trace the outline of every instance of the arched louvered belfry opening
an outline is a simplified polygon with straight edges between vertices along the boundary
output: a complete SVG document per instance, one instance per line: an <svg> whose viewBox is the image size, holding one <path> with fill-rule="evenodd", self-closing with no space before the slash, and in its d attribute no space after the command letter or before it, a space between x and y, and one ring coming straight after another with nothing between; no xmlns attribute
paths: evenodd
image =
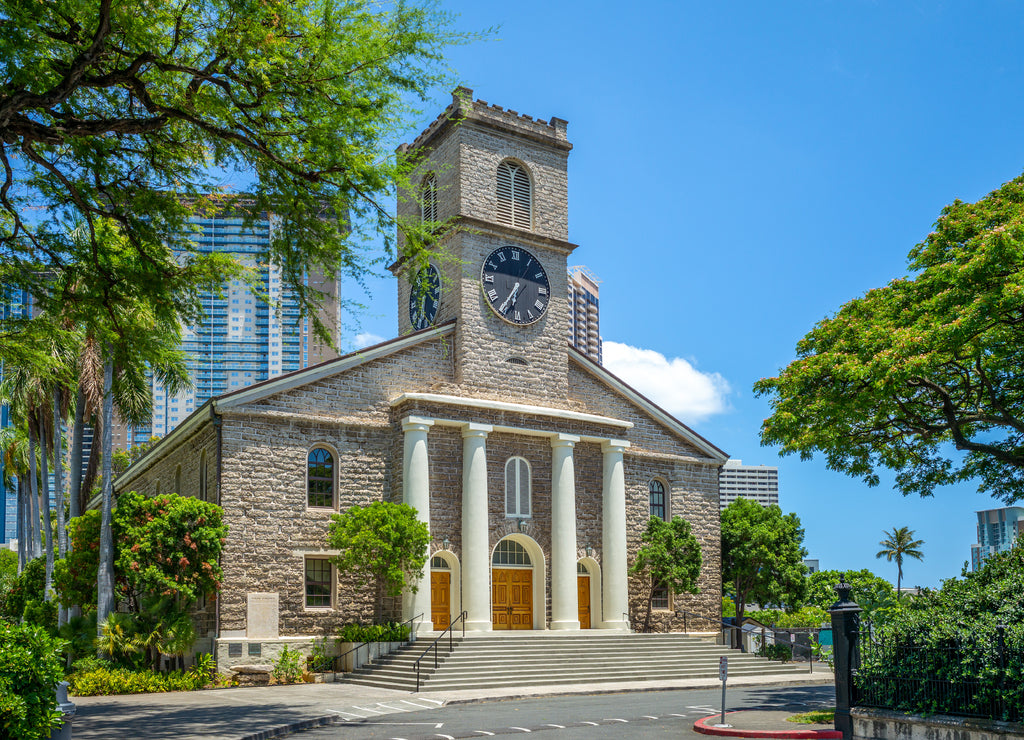
<svg viewBox="0 0 1024 740"><path fill-rule="evenodd" d="M432 222L438 220L438 189L437 178L433 173L429 173L424 178L421 184L420 189L421 218L423 222Z"/></svg>
<svg viewBox="0 0 1024 740"><path fill-rule="evenodd" d="M502 224L524 229L532 228L532 186L529 174L524 166L511 160L506 160L499 164L497 172L497 221Z"/></svg>

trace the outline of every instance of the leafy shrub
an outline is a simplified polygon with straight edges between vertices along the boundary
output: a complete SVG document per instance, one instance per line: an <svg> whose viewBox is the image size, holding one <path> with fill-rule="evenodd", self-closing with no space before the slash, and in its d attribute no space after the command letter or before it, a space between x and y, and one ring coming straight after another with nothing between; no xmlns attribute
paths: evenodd
<svg viewBox="0 0 1024 740"><path fill-rule="evenodd" d="M207 653L203 653L196 656L195 662L188 671L189 674L198 680L203 680L204 684L212 680L216 674L216 661L212 655Z"/></svg>
<svg viewBox="0 0 1024 740"><path fill-rule="evenodd" d="M746 616L757 620L763 624L783 629L815 629L821 627L821 625L830 623L831 618L828 612L815 606L805 606L793 612L787 612L779 610L764 610L753 612L748 612Z"/></svg>
<svg viewBox="0 0 1024 740"><path fill-rule="evenodd" d="M68 641L68 657L72 663L95 656L96 650L95 644L96 634L96 615L94 611L85 615L71 618L64 626L59 629L59 634L61 638Z"/></svg>
<svg viewBox="0 0 1024 740"><path fill-rule="evenodd" d="M41 556L28 562L22 572L15 579L12 586L7 592L2 604L3 611L0 615L12 622L19 622L23 617L26 603L31 600L45 600L45 557Z"/></svg>
<svg viewBox="0 0 1024 740"><path fill-rule="evenodd" d="M756 654L771 660L783 662L788 662L792 660L792 646L787 644L777 644L761 645L759 646Z"/></svg>
<svg viewBox="0 0 1024 740"><path fill-rule="evenodd" d="M197 675L191 671L187 672L176 671L161 673L148 670L138 671L120 668L98 667L88 671L71 673L67 678L70 685L69 692L75 696L113 695L176 691L192 691L202 688L210 680L206 677Z"/></svg>
<svg viewBox="0 0 1024 740"><path fill-rule="evenodd" d="M314 672L321 672L330 670L333 660L327 653L326 640L322 638L314 641L311 647L310 655L307 661L309 669Z"/></svg>
<svg viewBox="0 0 1024 740"><path fill-rule="evenodd" d="M108 669L114 667L111 662L93 655L88 655L74 661L71 668L71 673L86 673L102 669Z"/></svg>
<svg viewBox="0 0 1024 740"><path fill-rule="evenodd" d="M29 625L16 625L0 620L0 736L30 740L49 738L52 728L61 725L62 716L57 707L54 685L63 678L62 661L60 655L64 642L50 636L40 627Z"/></svg>
<svg viewBox="0 0 1024 740"><path fill-rule="evenodd" d="M355 643L370 642L398 642L406 640L410 633L410 625L392 622L383 624L371 625L347 624L342 627L337 638L337 642L351 642Z"/></svg>
<svg viewBox="0 0 1024 740"><path fill-rule="evenodd" d="M272 675L279 683L291 683L299 679L302 674L301 663L302 657L302 653L297 650L292 650L286 646L282 650L277 660L274 664Z"/></svg>
<svg viewBox="0 0 1024 740"><path fill-rule="evenodd" d="M24 621L44 628L52 635L57 635L57 604L56 600L47 601L42 599L30 599L25 602L23 614Z"/></svg>

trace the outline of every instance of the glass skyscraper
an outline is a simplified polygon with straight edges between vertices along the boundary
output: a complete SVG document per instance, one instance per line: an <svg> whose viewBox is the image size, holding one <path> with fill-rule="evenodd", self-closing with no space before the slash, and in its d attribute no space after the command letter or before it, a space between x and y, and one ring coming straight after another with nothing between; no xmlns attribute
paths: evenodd
<svg viewBox="0 0 1024 740"><path fill-rule="evenodd" d="M236 278L224 285L221 295L207 293L202 296L206 316L200 325L184 328L183 348L189 356L188 365L195 388L172 395L157 382L153 381L154 409L150 425L134 429L128 440L128 446L168 434L191 413L209 399L337 356L330 347L318 341L312 331L312 321L301 316L298 303L292 291L283 285L279 269L260 260L270 242L275 225L273 216L264 214L246 225L243 217L225 213L192 217L192 223L198 228L192 237L200 251L229 253L255 273L258 288L270 301L258 299L244 279ZM336 333L339 322L338 282L312 273L306 280L327 295L320 319Z"/></svg>
<svg viewBox="0 0 1024 740"><path fill-rule="evenodd" d="M6 543L17 537L17 485L9 486L4 484L6 473L2 454L0 456L0 542ZM22 289L8 287L3 290L0 306L0 320L7 321L19 318L30 318L32 311L32 301L30 293ZM0 427L5 428L11 425L9 405L3 404L0 408ZM0 362L0 381L3 377L3 366Z"/></svg>

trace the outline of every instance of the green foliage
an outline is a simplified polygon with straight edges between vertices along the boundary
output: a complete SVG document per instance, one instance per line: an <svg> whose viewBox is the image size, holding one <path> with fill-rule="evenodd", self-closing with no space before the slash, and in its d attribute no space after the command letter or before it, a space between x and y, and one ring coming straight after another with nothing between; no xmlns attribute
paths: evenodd
<svg viewBox="0 0 1024 740"><path fill-rule="evenodd" d="M30 599L26 601L23 613L23 619L25 623L43 627L50 635L57 636L57 602L38 599Z"/></svg>
<svg viewBox="0 0 1024 740"><path fill-rule="evenodd" d="M328 655L327 648L327 640L324 638L319 638L312 643L307 663L310 671L315 672L321 672L330 670L333 659Z"/></svg>
<svg viewBox="0 0 1024 740"><path fill-rule="evenodd" d="M722 600L722 617L736 617L736 607L732 598L723 595Z"/></svg>
<svg viewBox="0 0 1024 740"><path fill-rule="evenodd" d="M204 685L216 676L216 660L209 652L196 655L194 664L186 672L197 680L201 680Z"/></svg>
<svg viewBox="0 0 1024 740"><path fill-rule="evenodd" d="M174 595L189 603L218 589L222 576L219 558L227 527L222 524L222 511L219 506L193 498L169 494L149 498L134 492L121 493L114 514L114 531L117 544L115 568L134 591L141 594Z"/></svg>
<svg viewBox="0 0 1024 740"><path fill-rule="evenodd" d="M810 604L790 612L779 610L758 610L747 614L750 618L755 619L767 626L772 626L782 629L818 629L824 624L830 624L830 615L826 611Z"/></svg>
<svg viewBox="0 0 1024 740"><path fill-rule="evenodd" d="M692 533L690 525L686 520L678 516L667 522L658 517L651 516L641 540L641 544L630 572L634 574L645 574L648 580L649 589L644 631L649 631L654 593L657 586L667 587L676 593L698 594L697 581L699 577L702 560L700 544Z"/></svg>
<svg viewBox="0 0 1024 740"><path fill-rule="evenodd" d="M422 578L430 536L427 525L418 519L416 510L408 505L379 501L365 506L353 506L344 513L332 515L327 541L327 546L340 552L334 561L341 572L351 574L359 587L373 583L377 590L377 610L379 614L382 596L396 597L401 595L404 586L416 591L418 580Z"/></svg>
<svg viewBox="0 0 1024 740"><path fill-rule="evenodd" d="M835 708L823 710L814 710L789 716L786 721L802 724L826 724L830 725L834 723Z"/></svg>
<svg viewBox="0 0 1024 740"><path fill-rule="evenodd" d="M0 550L0 595L11 588L17 577L18 554L9 549L4 548Z"/></svg>
<svg viewBox="0 0 1024 740"><path fill-rule="evenodd" d="M113 695L176 691L192 691L200 689L209 683L209 678L191 671L184 672L176 671L161 673L149 670L136 670L100 666L68 675L69 693L76 696Z"/></svg>
<svg viewBox="0 0 1024 740"><path fill-rule="evenodd" d="M63 676L61 655L62 641L49 636L43 629L29 625L14 625L0 620L0 731L1 736L28 740L49 738L51 729L61 724L62 716L57 707L54 686Z"/></svg>
<svg viewBox="0 0 1024 740"><path fill-rule="evenodd" d="M272 675L278 683L290 684L298 680L302 674L302 670L301 665L303 661L303 656L300 651L291 649L286 645L281 651L278 658L273 665Z"/></svg>
<svg viewBox="0 0 1024 740"><path fill-rule="evenodd" d="M881 609L897 607L896 591L889 582L877 576L867 569L855 571L822 570L808 576L808 585L805 600L808 604L826 611L837 601L838 597L834 589L843 575L852 588L852 597L862 609L865 617L878 618Z"/></svg>
<svg viewBox="0 0 1024 740"><path fill-rule="evenodd" d="M766 507L744 498L738 498L721 513L722 575L725 587L731 590L736 603L737 615L742 620L745 603L796 605L801 602L806 587L805 568L802 562L807 552L802 548L803 533L798 516L792 513L784 515L776 504Z"/></svg>
<svg viewBox="0 0 1024 740"><path fill-rule="evenodd" d="M66 557L55 562L53 576L54 587L62 603L66 605L78 605L87 610L97 605L97 575L99 559L99 538L101 519L101 511L92 510L70 520L67 525L70 549Z"/></svg>
<svg viewBox="0 0 1024 740"><path fill-rule="evenodd" d="M71 281L60 300L86 304L99 287L165 301L188 324L200 311L201 286L218 285L230 269L221 255L204 253L182 236L187 215L210 207L274 213L281 218L262 260L280 266L283 278L323 336L321 321L311 306L318 292L302 280L307 268L320 267L360 277L375 259L362 247L370 232L383 234L393 249L394 222L385 201L410 167L406 158L393 156L395 136L417 112L410 105L450 78L442 57L445 47L468 39L449 30L453 18L433 4L259 0L155 4L138 13L138 7L71 0L65 3L9 7L0 47L9 112L0 129L13 161L0 212L0 239L12 277L23 264L35 266L25 280L68 266L87 266L88 281ZM105 223L116 224L126 239L122 269L105 275L105 240L95 235ZM248 197L209 197L232 171L250 173L255 181ZM411 220L401 226L410 235L402 251L421 257L434 225ZM65 223L86 222L88 237L82 245L66 237Z"/></svg>
<svg viewBox="0 0 1024 740"><path fill-rule="evenodd" d="M12 585L7 592L2 604L3 611L0 616L14 622L20 621L24 615L26 605L31 601L45 601L45 557L41 556L28 562L22 572L16 576Z"/></svg>
<svg viewBox="0 0 1024 740"><path fill-rule="evenodd" d="M411 631L409 625L395 622L371 625L347 624L340 629L336 642L340 643L387 642L399 642L407 640Z"/></svg>
<svg viewBox="0 0 1024 740"><path fill-rule="evenodd" d="M955 684L962 681L973 682L966 710L985 716L990 702L1003 700L1010 709L1024 707L1024 548L1017 546L1009 551L991 556L979 571L945 581L941 589L906 601L903 608L884 623L875 627L872 643L862 646L859 682L879 687L879 698L888 701L892 708L905 711L929 713L953 711L940 695L924 693L927 685L937 679ZM1000 675L997 630L999 624L1005 625L1005 676ZM962 692L945 690L945 698L960 696ZM903 687L898 694L893 691L896 685Z"/></svg>
<svg viewBox="0 0 1024 740"><path fill-rule="evenodd" d="M933 231L908 254L911 277L897 279L843 305L835 316L821 320L797 346L797 358L776 377L763 379L754 386L756 394L770 396L773 411L762 427L762 444L781 445L782 454L798 453L805 460L816 451L824 454L828 467L877 485L879 467L896 471L896 485L903 494L930 495L936 487L976 479L980 489L1009 503L1024 497L1024 326L1019 319L1024 309L1024 177L1018 177L975 203L955 202L945 208ZM949 454L953 448L965 454Z"/></svg>
<svg viewBox="0 0 1024 740"><path fill-rule="evenodd" d="M101 669L108 669L115 666L109 661L92 655L86 655L72 662L71 673L87 673Z"/></svg>
<svg viewBox="0 0 1024 740"><path fill-rule="evenodd" d="M788 644L775 643L764 645L759 644L757 650L756 655L775 661L784 662L788 662L792 660L792 646ZM760 637L757 638L760 644Z"/></svg>

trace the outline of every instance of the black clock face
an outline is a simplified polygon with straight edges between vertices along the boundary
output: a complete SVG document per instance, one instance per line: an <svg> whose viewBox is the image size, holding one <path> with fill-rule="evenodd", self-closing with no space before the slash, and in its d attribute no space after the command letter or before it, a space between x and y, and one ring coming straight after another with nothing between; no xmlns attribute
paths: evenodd
<svg viewBox="0 0 1024 740"><path fill-rule="evenodd" d="M410 288L409 311L410 322L414 330L421 330L433 325L439 307L441 284L440 275L435 265L428 265L412 277Z"/></svg>
<svg viewBox="0 0 1024 740"><path fill-rule="evenodd" d="M550 285L544 268L536 257L524 249L513 246L503 246L492 252L484 261L481 273L481 285L488 303L498 316L513 324L522 325L532 324L540 319L546 311L550 300Z"/></svg>

